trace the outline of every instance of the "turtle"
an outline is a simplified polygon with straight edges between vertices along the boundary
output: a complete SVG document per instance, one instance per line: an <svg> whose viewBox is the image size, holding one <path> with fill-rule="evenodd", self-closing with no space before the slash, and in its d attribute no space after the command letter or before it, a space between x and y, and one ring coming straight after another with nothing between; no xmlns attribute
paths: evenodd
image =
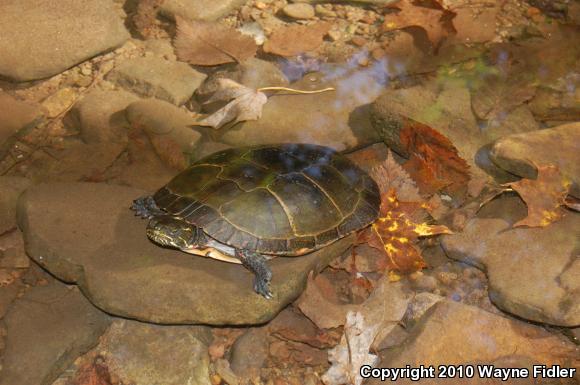
<svg viewBox="0 0 580 385"><path fill-rule="evenodd" d="M273 274L266 261L277 256L299 257L317 250L369 225L377 219L379 213L380 197L378 186L370 176L343 155L331 148L312 144L293 143L239 147L219 151L196 161L152 195L141 197L133 201L131 208L136 215L149 220L146 230L147 237L157 245L181 250L188 253L241 264L254 274L254 291L268 299L272 298L270 283Z"/></svg>

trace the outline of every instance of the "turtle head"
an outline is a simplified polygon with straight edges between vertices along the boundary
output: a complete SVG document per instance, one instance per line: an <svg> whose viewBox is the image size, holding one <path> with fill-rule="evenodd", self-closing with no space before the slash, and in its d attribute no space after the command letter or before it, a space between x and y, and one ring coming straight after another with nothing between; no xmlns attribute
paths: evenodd
<svg viewBox="0 0 580 385"><path fill-rule="evenodd" d="M183 250L196 247L200 237L198 228L197 227L182 220L168 215L151 217L146 230L146 233L149 239L162 246L175 248Z"/></svg>

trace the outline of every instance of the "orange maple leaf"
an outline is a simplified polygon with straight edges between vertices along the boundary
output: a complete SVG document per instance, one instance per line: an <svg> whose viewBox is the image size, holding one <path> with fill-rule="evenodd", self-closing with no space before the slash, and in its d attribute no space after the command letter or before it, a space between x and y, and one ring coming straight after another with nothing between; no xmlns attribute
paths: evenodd
<svg viewBox="0 0 580 385"><path fill-rule="evenodd" d="M382 198L379 219L371 226L370 231L363 236L365 241L372 247L380 250L386 255L386 269L407 273L427 267L419 249L415 244L419 237L452 233L447 227L442 225L430 225L426 223L418 223L413 220L416 211L422 207L422 203L414 202L402 202L398 201L395 190L391 189L388 193L382 194Z"/></svg>
<svg viewBox="0 0 580 385"><path fill-rule="evenodd" d="M565 211L562 206L566 204L566 197L571 186L570 180L562 175L558 167L551 165L546 166L536 166L538 172L536 180L526 179L504 185L516 191L525 202L528 208L528 216L514 224L513 227L523 226L536 227L544 227L558 220L564 215Z"/></svg>
<svg viewBox="0 0 580 385"><path fill-rule="evenodd" d="M454 196L465 194L467 188L467 184L470 179L469 167L466 161L460 157L457 150L450 140L432 128L426 125L405 117L401 117L402 128L399 135L403 148L411 156L403 167L415 181L422 193L431 194L442 190Z"/></svg>

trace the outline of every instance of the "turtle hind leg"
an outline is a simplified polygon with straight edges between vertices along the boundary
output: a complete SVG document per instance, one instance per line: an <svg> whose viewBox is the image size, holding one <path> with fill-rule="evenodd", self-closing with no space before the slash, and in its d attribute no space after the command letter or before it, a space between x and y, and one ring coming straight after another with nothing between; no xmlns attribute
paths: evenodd
<svg viewBox="0 0 580 385"><path fill-rule="evenodd" d="M254 282L254 291L261 295L267 299L271 299L273 297L269 287L272 276L272 272L266 262L266 258L255 252L242 249L236 249L236 256L241 260L243 265L255 275Z"/></svg>
<svg viewBox="0 0 580 385"><path fill-rule="evenodd" d="M135 215L145 219L151 218L155 216L166 215L166 213L161 210L156 204L152 196L144 196L146 197L141 197L133 201L131 208L135 213Z"/></svg>

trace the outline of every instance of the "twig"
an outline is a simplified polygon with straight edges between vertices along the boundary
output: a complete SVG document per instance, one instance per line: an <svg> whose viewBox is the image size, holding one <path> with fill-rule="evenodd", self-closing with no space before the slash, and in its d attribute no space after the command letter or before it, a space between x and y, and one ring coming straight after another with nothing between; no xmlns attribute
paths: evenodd
<svg viewBox="0 0 580 385"><path fill-rule="evenodd" d="M269 91L288 91L293 92L299 94L313 94L336 90L335 89L334 87L330 87L318 90L306 91L308 90L300 90L284 87L277 87L273 86L271 87L266 87L258 88L257 90L258 92Z"/></svg>

